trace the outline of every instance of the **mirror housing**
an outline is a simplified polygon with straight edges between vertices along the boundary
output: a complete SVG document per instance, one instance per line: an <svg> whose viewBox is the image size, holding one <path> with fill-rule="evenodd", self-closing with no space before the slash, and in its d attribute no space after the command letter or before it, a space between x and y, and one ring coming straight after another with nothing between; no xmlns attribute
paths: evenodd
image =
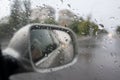
<svg viewBox="0 0 120 80"><path fill-rule="evenodd" d="M74 33L70 29L62 27L62 26L51 25L41 24L35 24L31 26L30 31L30 36L29 34L30 40L29 38L30 45L29 50L31 63L33 68L34 68L35 71L40 72L47 72L54 71L65 68L66 67L73 65L76 61L77 60L78 50L76 37ZM57 39L58 42L59 40L59 44L57 45L58 44L54 42L51 43L55 43L56 44L51 44L49 45L50 49L44 44L43 43L46 43L47 45L47 40L50 44L50 39L52 39L52 40L53 41L53 39ZM34 49L33 51L33 44L37 46L37 48L39 44L40 44L42 43L42 47L38 47L40 48L36 50L36 52L35 51ZM65 43L61 40L62 38L63 35L65 35L66 36L67 35L69 39L64 39L65 42L68 42L64 44ZM61 57L56 57L56 55L63 55L64 57L64 61L61 61L61 59L57 59ZM67 51L66 51L67 53L63 53L62 51L66 49L66 50L68 49L64 47L68 46L69 48L69 50ZM71 43L72 45L71 49L70 49L70 45L67 44L70 43L70 39L71 39ZM33 57L34 55L34 59L36 54L36 59L39 59L35 61L34 62ZM41 38L37 41L36 37L37 38L39 37ZM50 36L48 35L51 34L53 33L52 38L51 35ZM69 51L70 50L72 49L74 50L70 52ZM47 52L44 52L46 51L46 46L47 48ZM65 55L67 54L68 53L68 54L66 58ZM39 36L35 37L37 33L37 35ZM40 54L36 53L37 52L41 53ZM59 65L58 63L57 61L59 61ZM57 62L57 66L56 64L55 62ZM72 53L72 56L71 54L69 53ZM52 50L51 48L52 45ZM34 53L35 55L32 54ZM57 60L54 59L56 58ZM38 61L37 63L35 62ZM48 34L46 33L50 33ZM63 34L62 36L61 34L62 34ZM59 36L61 35L61 37ZM65 38L67 37L63 37ZM43 50L45 49L45 51ZM71 57L69 56L71 55ZM45 40L42 40L43 39ZM62 53L64 54L61 54Z"/></svg>
<svg viewBox="0 0 120 80"><path fill-rule="evenodd" d="M69 66L73 65L77 59L78 51L77 43L75 34L69 29L61 26L45 24L33 23L35 24L29 24L23 27L15 33L7 47L2 52L4 57L5 56L9 56L14 59L18 61L19 63L20 68L24 69L23 72L33 71L40 72L48 72L52 70L53 71L59 70ZM69 58L68 62L66 57L66 63L58 65L50 66L46 65L46 63L44 63L44 66L36 67L34 62L32 58L31 49L31 40L35 38L33 38L31 37L31 33L34 29L43 31L44 33L43 29L46 30L52 30L56 31L55 30L63 33L69 36L72 41L73 51L74 51L74 55L70 60ZM57 50L59 49L58 46L51 44L53 45L50 45L49 44L48 49L46 49L49 51L47 56L52 59L53 56L51 55L56 54L53 52L60 52L63 50ZM39 62L44 62L46 59L48 62L48 58L47 57L43 57L39 59L41 61ZM65 44L61 43L61 47L65 48L66 46ZM66 39L66 38L62 41L67 41L69 44L69 39ZM50 47L52 46L52 48L53 49L49 48ZM58 34L57 37L59 37ZM47 43L46 40L45 42ZM50 49L52 50L48 50ZM59 59L58 60L59 62Z"/></svg>

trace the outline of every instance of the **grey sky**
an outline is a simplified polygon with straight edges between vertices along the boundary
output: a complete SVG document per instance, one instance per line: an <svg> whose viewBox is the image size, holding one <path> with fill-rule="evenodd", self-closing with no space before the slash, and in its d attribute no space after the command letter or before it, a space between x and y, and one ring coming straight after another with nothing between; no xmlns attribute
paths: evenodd
<svg viewBox="0 0 120 80"><path fill-rule="evenodd" d="M120 25L120 0L31 0L32 4L32 8L35 8L37 6L42 5L44 4L49 5L55 8L57 12L62 9L65 9L66 8L71 10L76 14L80 16L86 17L88 15L92 15L92 18L94 22L95 20L97 24L104 24L107 29L111 30L111 27L113 30L116 25ZM0 16L1 19L4 16L9 15L10 1L12 0L0 0L0 13L1 11ZM71 7L68 6L69 3Z"/></svg>

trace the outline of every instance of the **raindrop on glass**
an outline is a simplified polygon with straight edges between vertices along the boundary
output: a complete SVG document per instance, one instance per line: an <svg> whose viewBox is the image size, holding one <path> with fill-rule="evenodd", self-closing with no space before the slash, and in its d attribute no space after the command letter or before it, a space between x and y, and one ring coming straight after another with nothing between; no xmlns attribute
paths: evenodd
<svg viewBox="0 0 120 80"><path fill-rule="evenodd" d="M74 18L76 21L78 17L75 15L74 14Z"/></svg>
<svg viewBox="0 0 120 80"><path fill-rule="evenodd" d="M102 65L100 65L100 67L102 70L104 66Z"/></svg>
<svg viewBox="0 0 120 80"><path fill-rule="evenodd" d="M63 60L58 61L60 62L61 65L63 62Z"/></svg>
<svg viewBox="0 0 120 80"><path fill-rule="evenodd" d="M54 69L50 69L51 73L53 70Z"/></svg>
<svg viewBox="0 0 120 80"><path fill-rule="evenodd" d="M71 5L69 4L66 5L70 8L71 8Z"/></svg>
<svg viewBox="0 0 120 80"><path fill-rule="evenodd" d="M108 48L104 45L103 48L106 49Z"/></svg>
<svg viewBox="0 0 120 80"><path fill-rule="evenodd" d="M66 43L68 40L69 39L65 39Z"/></svg>
<svg viewBox="0 0 120 80"><path fill-rule="evenodd" d="M112 52L111 53L112 58L114 56Z"/></svg>
<svg viewBox="0 0 120 80"><path fill-rule="evenodd" d="M60 57L61 61L63 58L64 57Z"/></svg>
<svg viewBox="0 0 120 80"><path fill-rule="evenodd" d="M57 53L58 54L61 52L58 50Z"/></svg>
<svg viewBox="0 0 120 80"><path fill-rule="evenodd" d="M117 59L116 61L115 59L114 63L118 63Z"/></svg>
<svg viewBox="0 0 120 80"><path fill-rule="evenodd" d="M15 31L18 29L14 28L12 29Z"/></svg>
<svg viewBox="0 0 120 80"><path fill-rule="evenodd" d="M69 31L65 31L68 33L69 33Z"/></svg>
<svg viewBox="0 0 120 80"><path fill-rule="evenodd" d="M45 57L48 57L48 55L49 54L45 53Z"/></svg>
<svg viewBox="0 0 120 80"><path fill-rule="evenodd" d="M120 64L119 67L120 69Z"/></svg>
<svg viewBox="0 0 120 80"><path fill-rule="evenodd" d="M109 43L112 44L112 40L111 39Z"/></svg>
<svg viewBox="0 0 120 80"><path fill-rule="evenodd" d="M59 0L62 2L63 4L63 0Z"/></svg>

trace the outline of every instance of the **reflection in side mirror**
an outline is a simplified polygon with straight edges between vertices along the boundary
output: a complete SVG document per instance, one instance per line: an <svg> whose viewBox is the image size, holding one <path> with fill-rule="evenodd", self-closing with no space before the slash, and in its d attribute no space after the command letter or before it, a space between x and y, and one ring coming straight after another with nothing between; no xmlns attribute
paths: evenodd
<svg viewBox="0 0 120 80"><path fill-rule="evenodd" d="M54 68L62 66L68 64L73 61L74 57L75 57L73 39L69 33L68 31L62 30L55 28L54 29L50 28L32 28L30 32L30 41L31 45L29 46L31 46L30 51L31 49L31 58L34 66L39 69L43 69Z"/></svg>

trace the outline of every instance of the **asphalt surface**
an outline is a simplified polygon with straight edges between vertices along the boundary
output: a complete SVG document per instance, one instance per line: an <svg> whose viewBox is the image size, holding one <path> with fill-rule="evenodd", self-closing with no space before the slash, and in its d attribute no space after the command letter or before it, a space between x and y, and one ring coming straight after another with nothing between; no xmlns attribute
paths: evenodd
<svg viewBox="0 0 120 80"><path fill-rule="evenodd" d="M61 70L48 72L49 73L35 73L37 72L25 73L17 74L10 77L11 79L12 80L120 80L120 37L117 35L111 35L107 34L109 35L101 35L99 36L86 39L80 39L78 40L79 46L79 53L77 62L73 65L67 68L65 68Z"/></svg>

